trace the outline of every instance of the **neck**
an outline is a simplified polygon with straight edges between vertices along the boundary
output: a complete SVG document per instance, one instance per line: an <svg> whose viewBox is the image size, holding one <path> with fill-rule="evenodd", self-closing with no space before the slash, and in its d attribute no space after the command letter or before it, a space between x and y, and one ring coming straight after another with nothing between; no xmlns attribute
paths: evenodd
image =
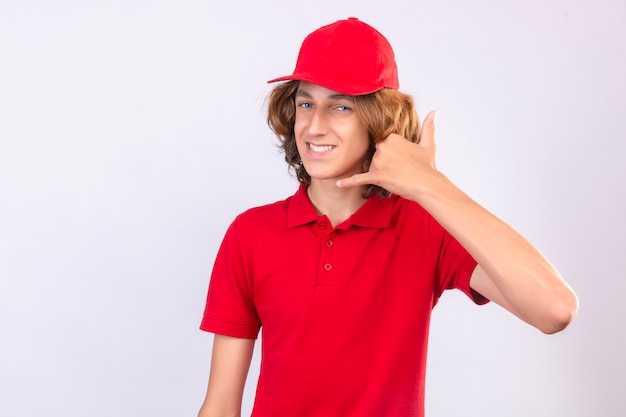
<svg viewBox="0 0 626 417"><path fill-rule="evenodd" d="M313 180L307 190L309 198L319 214L327 216L334 227L347 219L358 210L365 201L362 195L363 187L345 188L337 188L335 181L325 181Z"/></svg>

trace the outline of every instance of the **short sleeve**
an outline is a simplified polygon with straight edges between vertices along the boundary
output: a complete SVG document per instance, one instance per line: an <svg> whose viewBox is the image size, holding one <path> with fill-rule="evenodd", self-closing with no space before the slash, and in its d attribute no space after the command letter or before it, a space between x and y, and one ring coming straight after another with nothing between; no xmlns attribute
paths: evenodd
<svg viewBox="0 0 626 417"><path fill-rule="evenodd" d="M200 328L205 331L235 337L256 339L261 327L261 323L254 304L253 281L252 269L249 263L249 239L237 219L229 227L222 242L215 260L210 280L205 309Z"/></svg>
<svg viewBox="0 0 626 417"><path fill-rule="evenodd" d="M480 305L485 304L490 301L470 287L470 280L477 263L474 259L461 244L440 225L433 219L431 219L430 236L431 234L431 247L433 251L433 255L436 265L436 283L434 304L445 290L452 289L459 289L469 297L475 303Z"/></svg>

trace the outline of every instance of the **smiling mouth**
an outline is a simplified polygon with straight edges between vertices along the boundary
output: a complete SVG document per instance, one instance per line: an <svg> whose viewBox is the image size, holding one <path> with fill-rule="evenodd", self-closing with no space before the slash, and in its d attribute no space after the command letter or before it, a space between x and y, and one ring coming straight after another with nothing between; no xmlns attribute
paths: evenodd
<svg viewBox="0 0 626 417"><path fill-rule="evenodd" d="M335 148L335 146L331 145L315 145L309 142L307 144L310 150L316 153L320 153L327 152Z"/></svg>

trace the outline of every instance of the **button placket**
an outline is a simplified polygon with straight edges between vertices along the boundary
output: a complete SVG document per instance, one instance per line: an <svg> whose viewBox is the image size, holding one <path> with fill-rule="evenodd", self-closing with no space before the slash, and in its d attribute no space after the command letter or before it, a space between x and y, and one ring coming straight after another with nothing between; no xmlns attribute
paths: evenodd
<svg viewBox="0 0 626 417"><path fill-rule="evenodd" d="M334 255L333 251L335 232L333 231L324 237L323 247L322 254L323 252L322 263L322 268L325 273L324 275L329 276L329 274L333 268Z"/></svg>
<svg viewBox="0 0 626 417"><path fill-rule="evenodd" d="M318 220L315 226L317 236L319 240L319 257L316 284L328 289L336 284L336 251L334 247L336 242L337 230L334 229L328 218L321 216Z"/></svg>

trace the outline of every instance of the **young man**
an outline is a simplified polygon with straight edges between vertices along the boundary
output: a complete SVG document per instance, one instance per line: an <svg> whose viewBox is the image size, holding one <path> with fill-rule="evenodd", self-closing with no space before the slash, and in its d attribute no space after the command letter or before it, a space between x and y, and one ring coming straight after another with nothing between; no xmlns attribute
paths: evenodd
<svg viewBox="0 0 626 417"><path fill-rule="evenodd" d="M404 417L423 416L424 375L430 313L444 289L459 288L478 304L492 300L545 333L555 333L566 327L577 312L578 299L551 264L525 239L462 192L435 167L435 112L428 113L421 128L410 97L398 91L397 70L391 45L377 30L353 17L321 28L304 39L294 73L271 81L287 81L276 86L269 97L268 122L281 141L285 156L300 182L298 191L286 200L249 210L237 217L228 230L215 261L201 329L215 333L209 384L200 417L240 416L243 389L256 336L263 327L261 368L253 413L254 417L279 416Z"/></svg>

